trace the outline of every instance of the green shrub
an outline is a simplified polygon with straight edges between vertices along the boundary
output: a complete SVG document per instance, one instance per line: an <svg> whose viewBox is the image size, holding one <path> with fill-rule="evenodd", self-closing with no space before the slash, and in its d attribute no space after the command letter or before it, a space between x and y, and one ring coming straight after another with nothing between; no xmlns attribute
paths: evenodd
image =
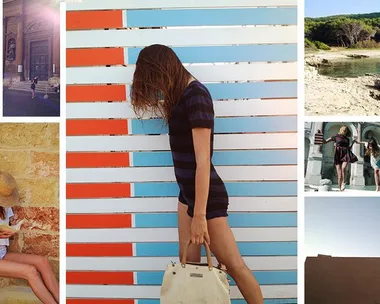
<svg viewBox="0 0 380 304"><path fill-rule="evenodd" d="M307 38L305 38L305 49L308 49L317 50L317 48L313 42Z"/></svg>
<svg viewBox="0 0 380 304"><path fill-rule="evenodd" d="M317 48L321 50L330 50L330 47L326 44L322 42L318 41L315 41L314 43Z"/></svg>
<svg viewBox="0 0 380 304"><path fill-rule="evenodd" d="M380 48L380 43L379 43L374 40L367 40L365 41L361 41L357 43L350 46L349 48L358 49L368 48L369 49L376 49Z"/></svg>

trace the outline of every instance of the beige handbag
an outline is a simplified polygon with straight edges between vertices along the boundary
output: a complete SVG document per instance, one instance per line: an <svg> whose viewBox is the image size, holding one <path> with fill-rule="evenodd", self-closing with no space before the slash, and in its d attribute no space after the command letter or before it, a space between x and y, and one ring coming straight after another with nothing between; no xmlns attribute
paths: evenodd
<svg viewBox="0 0 380 304"><path fill-rule="evenodd" d="M186 263L187 254L191 241L189 240L185 248L179 264L173 262L168 265L165 272L161 289L160 303L163 304L222 304L230 304L230 290L226 272L218 268L213 266L210 249L207 243L203 243L206 249L207 259L207 264L197 263Z"/></svg>

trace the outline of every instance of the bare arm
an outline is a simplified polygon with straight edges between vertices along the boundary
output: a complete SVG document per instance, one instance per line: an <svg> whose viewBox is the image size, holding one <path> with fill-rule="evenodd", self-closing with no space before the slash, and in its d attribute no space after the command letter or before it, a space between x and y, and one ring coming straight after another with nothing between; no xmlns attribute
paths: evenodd
<svg viewBox="0 0 380 304"><path fill-rule="evenodd" d="M331 137L325 140L323 140L323 144L326 144L333 141L333 140Z"/></svg>
<svg viewBox="0 0 380 304"><path fill-rule="evenodd" d="M210 177L210 143L211 129L205 128L193 128L192 132L196 162L195 189L195 199L194 216L205 216L206 214L207 202L209 193Z"/></svg>

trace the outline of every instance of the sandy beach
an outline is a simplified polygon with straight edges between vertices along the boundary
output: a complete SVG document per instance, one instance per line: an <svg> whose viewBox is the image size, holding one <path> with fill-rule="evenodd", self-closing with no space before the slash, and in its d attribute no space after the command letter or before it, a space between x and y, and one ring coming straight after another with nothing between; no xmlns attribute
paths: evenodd
<svg viewBox="0 0 380 304"><path fill-rule="evenodd" d="M380 95L380 91L374 88L374 83L375 79L379 79L380 75L372 75L353 78L336 78L327 76L319 75L316 68L309 65L309 63L313 65L317 62L322 62L323 59L330 61L348 59L347 55L364 55L373 58L380 58L380 50L342 50L336 51L312 53L305 54L305 115L357 115L361 116L376 115L380 115L380 101L370 96L371 91Z"/></svg>

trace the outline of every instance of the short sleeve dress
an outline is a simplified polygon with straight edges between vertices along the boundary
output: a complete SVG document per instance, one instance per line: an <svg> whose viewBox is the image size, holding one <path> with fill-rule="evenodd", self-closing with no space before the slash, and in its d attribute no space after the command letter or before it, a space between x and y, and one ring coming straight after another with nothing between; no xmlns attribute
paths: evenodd
<svg viewBox="0 0 380 304"><path fill-rule="evenodd" d="M7 246L9 246L9 239L0 239L0 259L3 259L7 252ZM10 218L14 216L14 214L12 208L8 207L10 208L5 208L5 219L0 219L0 224L10 225L9 224L9 222Z"/></svg>
<svg viewBox="0 0 380 304"><path fill-rule="evenodd" d="M341 164L344 162L350 163L354 163L358 161L358 159L355 154L351 151L350 142L349 138L346 136L341 134L337 134L334 136L332 136L332 139L335 143L334 164L337 165Z"/></svg>
<svg viewBox="0 0 380 304"><path fill-rule="evenodd" d="M196 163L192 133L192 128L207 128L211 129L210 147L210 158L213 154L214 130L214 111L212 98L207 88L198 81L194 81L189 84L181 98L172 111L171 116L168 122L169 130L169 138L174 167L175 175L179 188L179 201L188 206L188 215L192 218L194 214L195 196L195 183ZM228 204L228 196L226 188L222 180L211 162L210 169L210 182L206 213L206 218L211 219L217 217L228 216L227 212Z"/></svg>

